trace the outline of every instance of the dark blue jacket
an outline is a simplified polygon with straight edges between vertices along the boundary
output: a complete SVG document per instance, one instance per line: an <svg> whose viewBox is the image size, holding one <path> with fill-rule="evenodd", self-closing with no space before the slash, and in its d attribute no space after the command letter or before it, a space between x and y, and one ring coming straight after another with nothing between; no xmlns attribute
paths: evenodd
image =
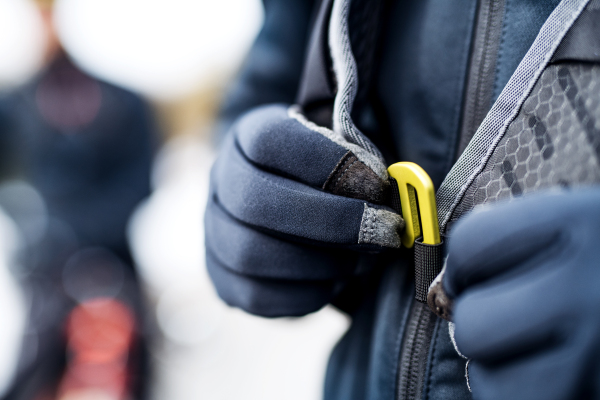
<svg viewBox="0 0 600 400"><path fill-rule="evenodd" d="M380 148L389 164L399 161L412 161L423 167L438 188L456 160L532 44L540 28L560 1L508 0L502 1L448 0L400 1L387 3L385 27L378 40L379 51L372 86L375 107L355 111L355 122ZM410 325L414 291L410 254L405 251L390 251L371 257L369 273L349 282L336 298L314 297L318 305L328 300L351 315L353 324L331 354L325 385L325 400L419 398L436 399L471 399L465 380L465 360L458 356L448 334L448 323L439 318L423 329L429 331L430 339L421 358L414 362L423 364L416 379L423 383L415 397L401 392L399 382L404 371L400 368L402 344ZM259 105L281 102L290 104L296 102L308 38L318 5L308 1L265 1L266 16L264 26L224 104L220 134L223 138L234 120L245 112ZM235 282L235 290L245 294L258 290L250 280L242 284ZM212 274L219 293L234 281ZM477 36L483 31L487 22L489 43L482 47ZM478 86L472 82L476 69L485 76ZM312 312L316 305L310 301L304 313ZM262 294L265 304L269 304L269 291ZM218 268L209 256L209 268ZM249 305L233 304L256 312ZM478 106L468 105L474 97Z"/></svg>

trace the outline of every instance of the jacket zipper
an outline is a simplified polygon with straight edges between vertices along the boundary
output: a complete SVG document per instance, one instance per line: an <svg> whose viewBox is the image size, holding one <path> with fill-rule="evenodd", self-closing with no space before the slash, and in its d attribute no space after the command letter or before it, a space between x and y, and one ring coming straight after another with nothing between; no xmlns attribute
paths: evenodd
<svg viewBox="0 0 600 400"><path fill-rule="evenodd" d="M430 344L437 317L429 309L427 305L413 300L409 318L404 336L400 361L398 393L397 399L404 400L420 399L423 388Z"/></svg>
<svg viewBox="0 0 600 400"><path fill-rule="evenodd" d="M471 58L464 99L461 129L459 137L456 158L460 156L470 141L491 107L492 103L497 56L501 35L505 4L505 0L480 0L478 6L478 13L473 43L471 51Z"/></svg>
<svg viewBox="0 0 600 400"><path fill-rule="evenodd" d="M505 0L481 0L479 1L468 75L464 98L462 120L456 155L457 159L469 142L487 113L491 106L498 48L502 31L502 24L504 13ZM413 300L405 331L400 354L397 393L397 400L419 400L423 398L426 371L433 332L438 321L437 316L430 311L427 305Z"/></svg>

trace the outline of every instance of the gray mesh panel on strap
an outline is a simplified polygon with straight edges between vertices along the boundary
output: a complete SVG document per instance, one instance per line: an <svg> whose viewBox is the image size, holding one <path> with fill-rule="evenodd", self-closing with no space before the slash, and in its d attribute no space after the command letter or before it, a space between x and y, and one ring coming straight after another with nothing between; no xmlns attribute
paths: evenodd
<svg viewBox="0 0 600 400"><path fill-rule="evenodd" d="M487 164L470 185L452 219L468 211L478 204L489 203L553 187L569 187L600 182L600 65L571 63L548 66L534 87L531 94L524 103L518 115L496 147Z"/></svg>
<svg viewBox="0 0 600 400"><path fill-rule="evenodd" d="M531 48L519 65L464 152L444 180L436 195L440 227L443 232L455 210L462 213L469 210L470 206L462 201L476 179L488 165L494 155L494 161L503 158L496 150L507 132L509 127L520 112L523 116L528 112L522 107L535 86L563 37L590 0L563 0L553 12L541 29ZM518 183L521 171L514 170L517 164L512 164L511 159L502 159L500 167L496 166L492 173L500 172L506 185L510 187L506 193L519 194ZM542 135L534 141L536 145L541 143L543 148L549 136ZM529 113L523 118L530 118Z"/></svg>

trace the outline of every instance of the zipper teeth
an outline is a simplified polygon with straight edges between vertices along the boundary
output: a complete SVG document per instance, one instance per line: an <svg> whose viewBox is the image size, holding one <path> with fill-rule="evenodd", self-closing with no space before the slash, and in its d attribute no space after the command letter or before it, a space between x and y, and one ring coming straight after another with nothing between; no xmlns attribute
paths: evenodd
<svg viewBox="0 0 600 400"><path fill-rule="evenodd" d="M456 156L458 158L472 137L480 124L491 107L493 92L495 70L496 66L496 57L501 31L505 0L481 0L479 4L478 18L472 51L469 76L466 88L463 114L458 149Z"/></svg>
<svg viewBox="0 0 600 400"><path fill-rule="evenodd" d="M402 400L412 400L420 398L423 386L423 378L427 360L426 360L433 330L437 319L433 313L429 310L427 305L414 300L411 309L409 323L406 330L400 366L400 373L398 391L398 398Z"/></svg>
<svg viewBox="0 0 600 400"><path fill-rule="evenodd" d="M501 27L504 11L505 0L479 0L472 52L469 76L466 86L462 126L460 131L459 146L456 157L458 157L487 113L491 104L497 49L501 32ZM397 400L416 400L422 398L428 355L434 329L438 318L429 310L427 305L417 302L413 300L400 357L400 369L398 379Z"/></svg>
<svg viewBox="0 0 600 400"><path fill-rule="evenodd" d="M417 323L415 335L412 343L410 355L410 360L409 379L407 383L407 399L413 399L417 398L419 382L419 373L418 369L420 366L419 357L425 344L424 332L425 318L423 318L423 308L419 306L418 311Z"/></svg>
<svg viewBox="0 0 600 400"><path fill-rule="evenodd" d="M409 321L406 329L404 342L402 348L400 364L400 372L398 388L398 400L407 400L409 397L409 383L413 377L411 376L414 371L413 358L414 360L414 343L417 327L420 321L420 313L417 317L415 314L417 312L414 300L409 314Z"/></svg>
<svg viewBox="0 0 600 400"><path fill-rule="evenodd" d="M415 311L413 304L413 310L411 310L411 319L407 334L407 340L405 344L408 348L408 352L405 352L408 356L401 365L401 371L403 374L401 381L400 392L400 399L405 400L411 396L410 389L411 383L415 378L414 374L415 370L415 366L413 362L415 349L414 344L416 334L421 317L420 312L418 316L413 315Z"/></svg>
<svg viewBox="0 0 600 400"><path fill-rule="evenodd" d="M485 30L485 34L478 67L477 81L476 82L474 96L472 96L473 112L473 117L469 124L470 136L476 128L478 118L483 106L482 101L485 93L482 93L485 80L485 71L489 55L489 47L491 39L491 29L489 29L492 23L493 17L493 8L496 1L491 1L487 13L487 18Z"/></svg>
<svg viewBox="0 0 600 400"><path fill-rule="evenodd" d="M495 36L498 30L498 24L502 21L499 21L498 15L504 8L504 0L492 0L489 4L484 44L482 51L482 55L479 70L475 103L475 113L471 128L473 131L472 135L491 107L491 98L493 87L493 83L491 86L490 74L491 70L495 70L496 61L495 56L496 51L494 44L497 44L498 40Z"/></svg>

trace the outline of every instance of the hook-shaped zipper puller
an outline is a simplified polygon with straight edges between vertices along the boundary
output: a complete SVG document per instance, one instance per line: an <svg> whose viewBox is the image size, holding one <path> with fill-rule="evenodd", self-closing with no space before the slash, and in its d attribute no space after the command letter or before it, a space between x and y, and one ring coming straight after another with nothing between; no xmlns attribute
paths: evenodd
<svg viewBox="0 0 600 400"><path fill-rule="evenodd" d="M401 238L403 246L407 248L414 247L415 267L415 299L426 304L429 287L442 269L444 258L444 244L440 236L434 186L428 174L417 164L410 162L400 162L392 165L388 168L389 175L396 181L398 188L402 215L406 223L406 227Z"/></svg>
<svg viewBox="0 0 600 400"><path fill-rule="evenodd" d="M402 237L402 244L407 248L412 248L416 239L423 235L423 243L433 245L441 243L438 221L434 185L427 173L417 164L410 162L399 162L388 167L388 172L390 176L396 180L398 186L402 211L402 215L406 223L406 227Z"/></svg>

